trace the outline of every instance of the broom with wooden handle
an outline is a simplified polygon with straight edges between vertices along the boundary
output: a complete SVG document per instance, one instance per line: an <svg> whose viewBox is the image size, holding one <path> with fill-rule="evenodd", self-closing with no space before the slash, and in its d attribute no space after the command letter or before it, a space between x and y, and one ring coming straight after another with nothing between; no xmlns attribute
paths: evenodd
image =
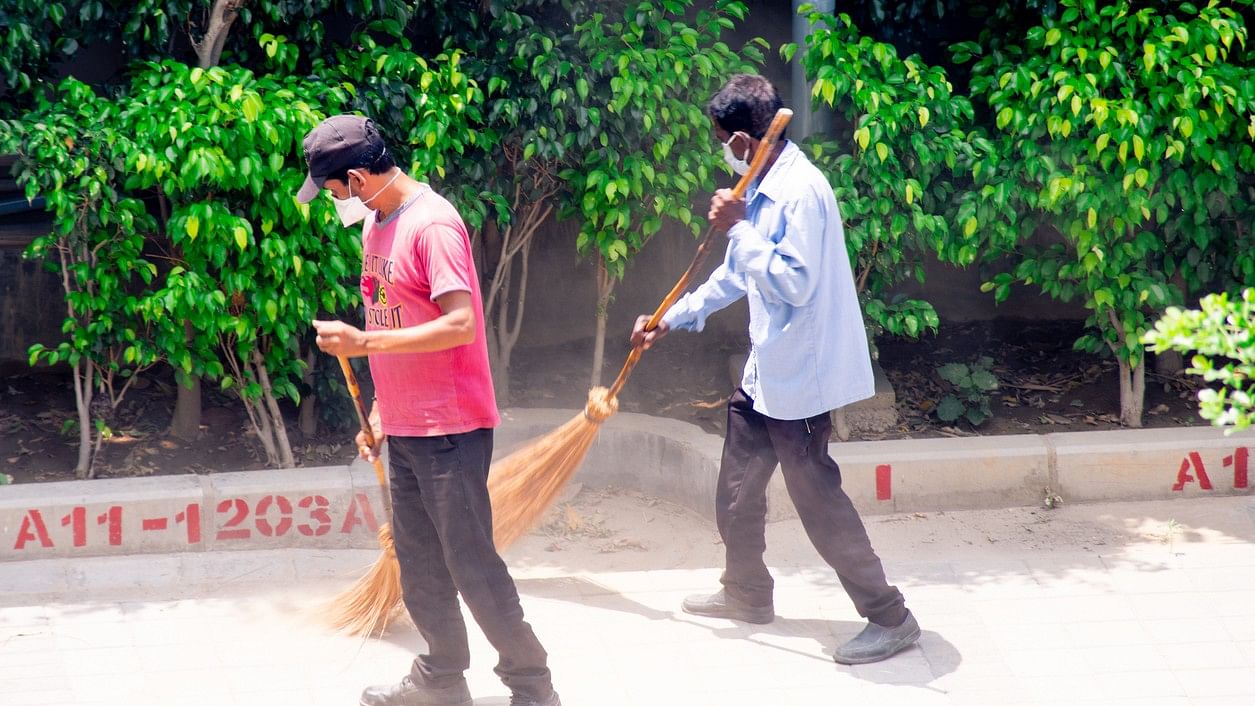
<svg viewBox="0 0 1255 706"><path fill-rule="evenodd" d="M502 550L529 530L550 505L579 466L597 435L600 425L618 410L618 395L641 356L642 347L633 348L618 376L609 389L600 387L592 389L584 411L550 434L537 439L493 464L488 481L493 510L495 545ZM790 109L779 109L763 138L749 168L733 189L733 198L740 198L762 169L792 115ZM691 264L648 321L644 330L651 331L689 285L711 249L716 231L712 225L707 231Z"/></svg>
<svg viewBox="0 0 1255 706"><path fill-rule="evenodd" d="M386 522L379 529L378 536L383 552L369 571L352 587L334 598L330 607L329 621L334 628L358 635L382 634L402 598L399 564L395 552L390 522ZM347 357L337 356L356 411L367 446L374 449L375 437L369 421L369 416L361 396L359 385ZM382 494L385 515L390 521L392 514L392 507L387 478L381 459L377 457L372 462Z"/></svg>

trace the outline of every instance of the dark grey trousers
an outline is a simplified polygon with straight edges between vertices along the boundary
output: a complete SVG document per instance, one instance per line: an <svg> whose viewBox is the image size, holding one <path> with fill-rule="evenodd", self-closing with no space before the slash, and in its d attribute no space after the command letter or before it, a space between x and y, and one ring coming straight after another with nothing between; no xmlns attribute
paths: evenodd
<svg viewBox="0 0 1255 706"><path fill-rule="evenodd" d="M790 498L813 545L835 572L860 615L875 623L895 627L905 620L907 613L901 592L887 583L881 561L872 548L860 516L841 487L840 469L826 451L832 428L828 413L801 420L776 420L752 410L753 401L739 388L729 402L727 427L716 497L717 525L726 548L726 568L721 579L729 595L754 605L771 605L774 582L764 562L767 485L779 462Z"/></svg>
<svg viewBox="0 0 1255 706"><path fill-rule="evenodd" d="M510 690L542 700L552 691L546 653L524 617L515 585L493 543L491 506L486 484L494 442L491 428L461 434L432 437L389 437L393 532L406 606L429 649L415 658L410 676L418 683L438 687L454 685L470 665L467 633L458 598L459 594L500 658L495 671Z"/></svg>

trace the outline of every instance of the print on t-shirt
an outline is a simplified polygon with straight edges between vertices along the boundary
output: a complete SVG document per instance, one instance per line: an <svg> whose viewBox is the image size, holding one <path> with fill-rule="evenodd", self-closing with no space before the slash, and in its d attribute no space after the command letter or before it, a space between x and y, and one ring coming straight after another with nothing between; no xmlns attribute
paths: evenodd
<svg viewBox="0 0 1255 706"><path fill-rule="evenodd" d="M403 327L402 308L400 304L388 307L388 287L392 286L393 260L377 255L367 253L364 258L364 265L360 283L362 296L366 309L366 319L369 325L377 328L398 329Z"/></svg>

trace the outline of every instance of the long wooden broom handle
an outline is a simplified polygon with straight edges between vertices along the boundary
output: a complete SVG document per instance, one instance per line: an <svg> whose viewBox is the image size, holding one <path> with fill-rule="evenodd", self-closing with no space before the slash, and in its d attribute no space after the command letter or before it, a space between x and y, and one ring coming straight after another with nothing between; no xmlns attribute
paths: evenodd
<svg viewBox="0 0 1255 706"><path fill-rule="evenodd" d="M762 139L748 170L738 181L733 190L733 198L741 198L762 169L772 151L779 137L793 116L793 111L782 107L776 113L766 133ZM653 331L667 311L678 299L687 288L707 257L715 239L715 228L711 225L704 236L690 265L653 314L645 326L645 331ZM642 353L642 348L638 346L633 348L619 374L609 390L608 396L612 398L616 397L626 382L632 370L639 361Z"/></svg>
<svg viewBox="0 0 1255 706"><path fill-rule="evenodd" d="M369 415L361 396L360 387L355 374L347 358L343 356L336 356L339 362L358 417L361 430L365 436L367 445L372 448L375 446L375 437L369 421ZM376 458L373 463L374 470L383 495L383 501L389 517L391 516L391 501L388 486L387 477L380 458Z"/></svg>

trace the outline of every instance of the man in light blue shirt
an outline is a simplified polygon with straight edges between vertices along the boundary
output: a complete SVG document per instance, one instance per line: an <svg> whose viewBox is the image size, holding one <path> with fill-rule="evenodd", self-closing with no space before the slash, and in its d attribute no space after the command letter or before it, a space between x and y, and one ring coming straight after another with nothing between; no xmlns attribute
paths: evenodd
<svg viewBox="0 0 1255 706"><path fill-rule="evenodd" d="M672 306L654 331L643 330L648 317L639 318L631 342L647 348L673 328L701 332L709 315L746 296L749 302L751 351L738 389L731 398L716 499L717 524L727 552L721 590L713 595L689 597L682 605L688 613L768 624L774 617L772 594L774 582L762 558L765 548L766 487L778 463L809 538L836 573L860 614L870 622L858 636L835 650L834 660L847 665L883 660L915 643L920 631L900 592L888 583L858 513L842 489L839 467L826 451L832 428L828 411L872 396L874 388L868 348L837 204L827 179L793 143L782 140L769 156L761 178L738 200L726 188L713 196L708 220L729 236L725 259L707 280ZM727 161L737 173L744 174L782 100L769 82L760 76L736 75L712 99L707 109Z"/></svg>

